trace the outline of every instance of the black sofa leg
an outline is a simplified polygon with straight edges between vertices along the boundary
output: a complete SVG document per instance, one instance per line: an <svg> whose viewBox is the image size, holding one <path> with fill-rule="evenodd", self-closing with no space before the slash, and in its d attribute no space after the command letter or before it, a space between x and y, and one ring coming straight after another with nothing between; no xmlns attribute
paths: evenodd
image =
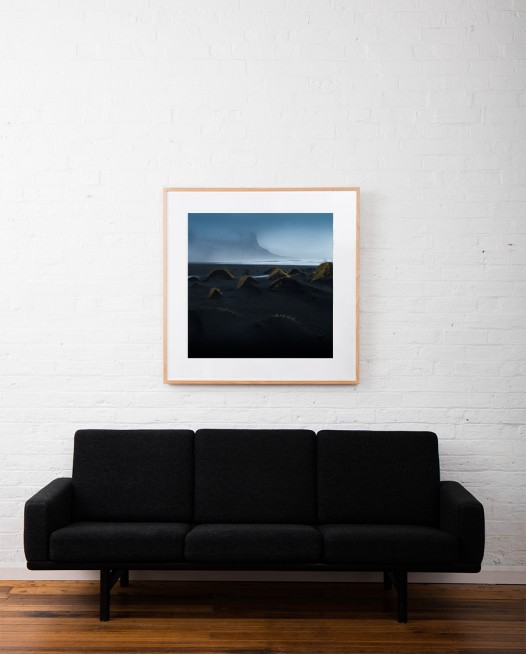
<svg viewBox="0 0 526 654"><path fill-rule="evenodd" d="M111 590L115 584L120 579L121 581L121 586L124 587L129 584L129 570L100 570L100 621L109 621L110 617L110 600Z"/></svg>
<svg viewBox="0 0 526 654"><path fill-rule="evenodd" d="M110 617L110 597L111 587L110 583L111 571L109 570L100 570L100 621L109 621Z"/></svg>
<svg viewBox="0 0 526 654"><path fill-rule="evenodd" d="M407 571L396 571L396 576L398 600L397 606L398 620L399 623L407 623Z"/></svg>
<svg viewBox="0 0 526 654"><path fill-rule="evenodd" d="M129 571L127 570L123 570L120 576L120 586L123 587L128 587L129 585Z"/></svg>
<svg viewBox="0 0 526 654"><path fill-rule="evenodd" d="M407 623L407 571L398 570L391 572L388 571L384 572L384 589L389 590L394 586L397 591L397 618L399 623Z"/></svg>

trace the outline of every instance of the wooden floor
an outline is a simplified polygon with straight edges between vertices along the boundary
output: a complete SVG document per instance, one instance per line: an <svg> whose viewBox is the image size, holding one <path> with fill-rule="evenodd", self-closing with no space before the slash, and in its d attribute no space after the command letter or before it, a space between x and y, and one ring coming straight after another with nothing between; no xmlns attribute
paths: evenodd
<svg viewBox="0 0 526 654"><path fill-rule="evenodd" d="M128 653L150 654L164 652L261 654L293 652L297 653L342 654L363 653L400 654L454 653L461 654L524 654L526 650L525 610L526 586L409 584L409 623L400 625L395 621L396 604L395 591L384 591L381 584L222 582L132 582L128 588L115 587L112 593L112 620L102 624L98 618L98 584L94 582L18 582L0 582L0 652L49 654Z"/></svg>

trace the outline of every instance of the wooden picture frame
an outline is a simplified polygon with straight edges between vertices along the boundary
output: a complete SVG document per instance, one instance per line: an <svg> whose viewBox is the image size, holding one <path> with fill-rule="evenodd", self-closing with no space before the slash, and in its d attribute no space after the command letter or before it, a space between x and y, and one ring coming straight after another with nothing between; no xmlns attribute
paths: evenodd
<svg viewBox="0 0 526 654"><path fill-rule="evenodd" d="M358 384L359 377L359 187L306 188L175 188L163 189L164 265L164 383L172 384Z"/></svg>

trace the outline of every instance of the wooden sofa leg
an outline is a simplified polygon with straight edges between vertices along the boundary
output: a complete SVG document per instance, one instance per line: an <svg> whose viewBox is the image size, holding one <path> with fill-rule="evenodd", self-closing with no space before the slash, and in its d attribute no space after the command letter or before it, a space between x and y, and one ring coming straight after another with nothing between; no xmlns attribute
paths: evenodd
<svg viewBox="0 0 526 654"><path fill-rule="evenodd" d="M100 621L109 621L110 617L110 604L111 582L110 583L111 574L111 570L100 570Z"/></svg>

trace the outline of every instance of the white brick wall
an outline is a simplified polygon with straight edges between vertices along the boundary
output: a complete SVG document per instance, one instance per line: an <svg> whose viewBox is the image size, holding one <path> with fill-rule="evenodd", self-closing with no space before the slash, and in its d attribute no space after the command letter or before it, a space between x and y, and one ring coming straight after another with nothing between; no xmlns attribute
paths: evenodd
<svg viewBox="0 0 526 654"><path fill-rule="evenodd" d="M524 106L526 102L525 4L522 0L152 0L0 0L0 292L1 546L3 566L22 566L22 512L24 499L54 477L70 473L73 432L80 427L262 426L432 429L440 436L443 477L461 480L485 503L488 531L486 569L525 571L524 499L525 421L526 160ZM161 383L162 341L161 188L166 186L355 185L362 187L361 380L359 387L167 387Z"/></svg>

